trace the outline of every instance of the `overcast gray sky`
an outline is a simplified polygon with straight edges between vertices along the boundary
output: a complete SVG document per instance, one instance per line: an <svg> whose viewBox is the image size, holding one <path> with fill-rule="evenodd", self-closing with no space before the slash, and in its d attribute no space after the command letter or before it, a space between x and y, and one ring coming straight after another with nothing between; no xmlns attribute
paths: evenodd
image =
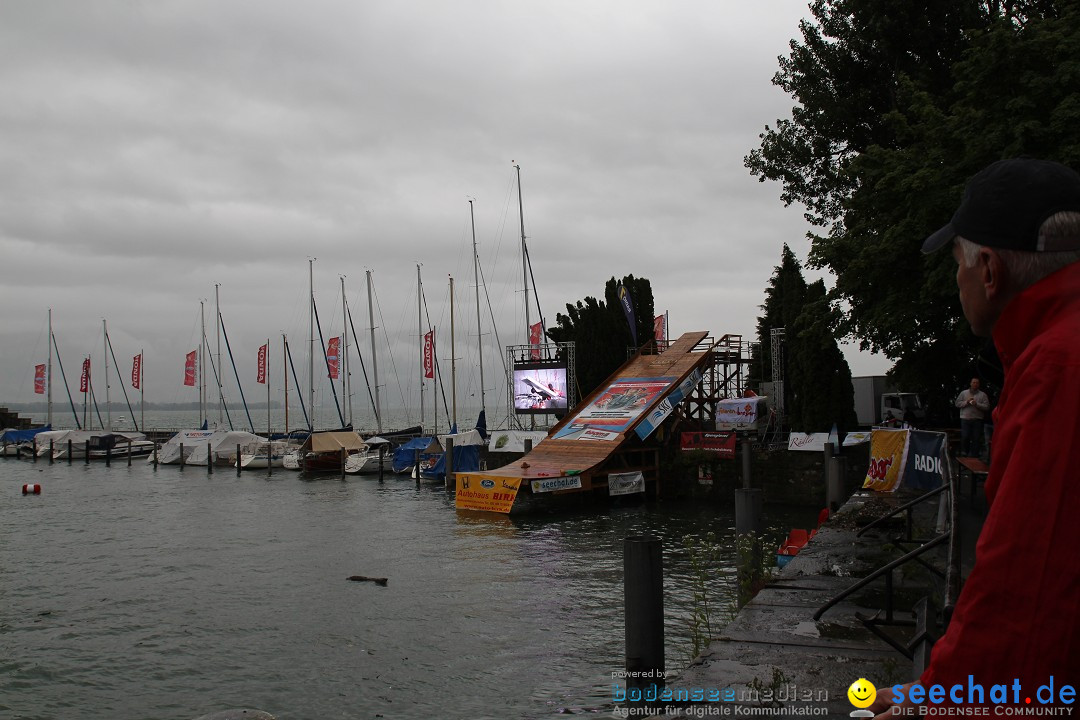
<svg viewBox="0 0 1080 720"><path fill-rule="evenodd" d="M365 271L372 270L384 396L418 402L416 263L421 263L429 314L439 333L441 363L449 364L449 276L455 277L455 323L460 395L476 394L476 321L468 198L474 199L477 243L501 345L525 343L515 161L522 169L524 220L537 288L548 326L568 302L602 294L605 280L630 274L651 279L657 310L670 312L672 337L692 329L752 336L764 289L786 241L803 260L808 249L801 209L782 207L777 184L760 184L741 164L765 125L788 115L792 101L769 82L802 17L809 17L806 0L596 1L353 0L136 2L67 0L0 4L0 245L4 326L0 363L0 402L34 401L33 365L46 362L47 308L73 393L83 356L101 373L103 318L124 375L139 349L145 350L147 399L167 402L197 399L182 383L184 355L199 344L199 299L205 300L213 348L215 284L220 286L221 312L249 399L263 391L254 385L255 349L270 337L274 388L281 387L280 335L287 332L297 365L306 364L308 259L314 257L315 292L325 337L341 334L341 275L357 331L366 342L369 327ZM495 392L491 366L502 367L483 298L486 392ZM855 375L881 372L888 365L849 349Z"/></svg>

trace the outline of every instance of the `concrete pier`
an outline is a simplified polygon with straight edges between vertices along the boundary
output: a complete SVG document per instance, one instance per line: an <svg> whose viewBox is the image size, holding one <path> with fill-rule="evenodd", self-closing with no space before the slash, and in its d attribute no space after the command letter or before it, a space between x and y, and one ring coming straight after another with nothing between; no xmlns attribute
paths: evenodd
<svg viewBox="0 0 1080 720"><path fill-rule="evenodd" d="M942 608L946 582L929 567L945 570L950 544L937 532L940 513L949 511L939 496L928 499L912 509L910 526L915 540L938 539L939 543L920 557L927 565L912 560L885 577L877 578L821 613L822 608L868 575L918 547L918 543L900 542L909 533L906 513L859 534L859 529L919 496L918 492L901 491L891 495L860 491L851 497L784 569L779 571L719 634L690 666L667 682L673 698L667 705L667 716L697 717L706 704L732 717L754 715L754 708L773 708L773 716L846 716L854 709L847 697L847 688L860 677L868 679L880 689L915 679L920 653L915 651L910 658L866 627L861 618L890 618L896 623L877 627L902 647L917 640L918 631L911 610L927 595L938 612L925 614L932 621ZM967 572L973 560L974 539L981 524L981 511L966 499L956 504L965 513L958 523L960 544L953 556L961 559L961 573ZM891 585L891 610L886 586Z"/></svg>

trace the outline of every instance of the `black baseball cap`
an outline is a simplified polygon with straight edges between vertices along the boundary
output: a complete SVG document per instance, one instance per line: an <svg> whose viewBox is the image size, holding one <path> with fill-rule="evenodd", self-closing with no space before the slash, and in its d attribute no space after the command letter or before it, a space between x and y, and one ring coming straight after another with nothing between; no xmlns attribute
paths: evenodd
<svg viewBox="0 0 1080 720"><path fill-rule="evenodd" d="M931 253L945 246L958 235L981 246L1032 252L1080 250L1080 237L1062 238L1049 248L1039 236L1039 229L1045 220L1056 213L1064 211L1080 212L1080 174L1061 163L1029 158L1017 158L997 161L975 175L967 184L962 202L949 223L926 239L922 246L922 253Z"/></svg>

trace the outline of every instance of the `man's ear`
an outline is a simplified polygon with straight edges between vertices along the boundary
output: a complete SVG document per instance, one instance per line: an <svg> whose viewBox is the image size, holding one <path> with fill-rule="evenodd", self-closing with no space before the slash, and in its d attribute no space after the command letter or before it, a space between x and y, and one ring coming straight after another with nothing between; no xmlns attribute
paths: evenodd
<svg viewBox="0 0 1080 720"><path fill-rule="evenodd" d="M979 253L979 263L982 283L987 300L992 303L1005 301L1010 293L1009 287L1010 283L1009 270L998 252L992 248L982 247Z"/></svg>

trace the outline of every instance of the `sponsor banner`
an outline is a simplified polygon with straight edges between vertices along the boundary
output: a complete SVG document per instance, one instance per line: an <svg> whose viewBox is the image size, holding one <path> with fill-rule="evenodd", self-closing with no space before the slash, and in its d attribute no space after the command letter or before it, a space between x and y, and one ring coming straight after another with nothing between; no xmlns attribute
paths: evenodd
<svg viewBox="0 0 1080 720"><path fill-rule="evenodd" d="M665 315L659 315L654 318L654 338L658 345L664 342L666 336L665 331Z"/></svg>
<svg viewBox="0 0 1080 720"><path fill-rule="evenodd" d="M424 335L423 364L424 377L430 379L434 379L434 329Z"/></svg>
<svg viewBox="0 0 1080 720"><path fill-rule="evenodd" d="M842 444L844 446L853 446L870 442L872 433L869 431L848 432Z"/></svg>
<svg viewBox="0 0 1080 720"><path fill-rule="evenodd" d="M558 490L573 489L580 489L582 486L580 476L574 476L549 478L531 481L531 488L534 493L553 492Z"/></svg>
<svg viewBox="0 0 1080 720"><path fill-rule="evenodd" d="M698 468L698 484L704 486L713 486L713 471L711 466L699 465Z"/></svg>
<svg viewBox="0 0 1080 720"><path fill-rule="evenodd" d="M645 489L643 474L639 471L635 472L611 474L608 475L609 496L617 496L641 493L644 493Z"/></svg>
<svg viewBox="0 0 1080 720"><path fill-rule="evenodd" d="M536 360L540 360L540 352L539 347L541 340L541 334L542 326L540 322L534 324L529 326L529 344L534 347L530 352L531 359Z"/></svg>
<svg viewBox="0 0 1080 720"><path fill-rule="evenodd" d="M608 385L593 401L574 416L573 420L561 429L552 438L581 438L583 432L590 429L619 433L624 431L639 418L650 405L672 385L675 377L657 377L647 378L637 377L635 378L619 378Z"/></svg>
<svg viewBox="0 0 1080 720"><path fill-rule="evenodd" d="M642 439L647 438L673 411L677 403L670 396L665 398L650 411L635 428L636 434Z"/></svg>
<svg viewBox="0 0 1080 720"><path fill-rule="evenodd" d="M547 431L493 431L489 439L488 446L489 452L504 452L525 453L525 439L531 440L534 448L541 442L547 439Z"/></svg>
<svg viewBox="0 0 1080 720"><path fill-rule="evenodd" d="M329 378L334 379L339 379L340 353L340 337L331 337L328 342L327 352L326 356L328 368Z"/></svg>
<svg viewBox="0 0 1080 720"><path fill-rule="evenodd" d="M717 407L716 422L734 425L750 425L758 421L758 400L754 398L732 398L720 400Z"/></svg>
<svg viewBox="0 0 1080 720"><path fill-rule="evenodd" d="M80 380L80 390L78 391L85 393L89 391L91 369L90 358L86 358L83 362Z"/></svg>
<svg viewBox="0 0 1080 720"><path fill-rule="evenodd" d="M268 344L259 347L258 351L257 366L257 383L261 384L265 384L267 380L267 360Z"/></svg>
<svg viewBox="0 0 1080 720"><path fill-rule="evenodd" d="M904 468L909 432L908 430L874 429L872 433L869 468L862 488L885 492L894 492L900 485L900 481L904 474Z"/></svg>
<svg viewBox="0 0 1080 720"><path fill-rule="evenodd" d="M600 441L612 441L618 439L619 434L615 432L585 428L576 435L574 439Z"/></svg>
<svg viewBox="0 0 1080 720"><path fill-rule="evenodd" d="M943 467L945 438L944 434L910 429L909 434L908 453L903 481L903 485L910 488L929 490L939 487L943 482L944 471Z"/></svg>
<svg viewBox="0 0 1080 720"><path fill-rule="evenodd" d="M734 458L736 454L736 432L682 432L680 446L681 450L703 450L717 453L720 458Z"/></svg>
<svg viewBox="0 0 1080 720"><path fill-rule="evenodd" d="M675 388L667 394L665 398L634 428L640 439L645 439L668 417L684 398L692 393L695 387L700 383L702 376L700 369L696 369Z"/></svg>
<svg viewBox="0 0 1080 720"><path fill-rule="evenodd" d="M456 473L456 490L455 507L458 509L484 511L508 514L516 498L521 480L519 477L496 477L484 474L466 473Z"/></svg>
<svg viewBox="0 0 1080 720"><path fill-rule="evenodd" d="M46 387L46 365L40 364L35 366L34 387L34 394L44 394Z"/></svg>
<svg viewBox="0 0 1080 720"><path fill-rule="evenodd" d="M632 299L629 291L624 285L620 283L617 289L617 295L630 329L633 341L633 345L636 349L638 343L636 332L636 322Z"/></svg>
<svg viewBox="0 0 1080 720"><path fill-rule="evenodd" d="M142 353L141 353L133 357L133 365L132 369L131 382L133 389L140 389L141 385L141 377Z"/></svg>
<svg viewBox="0 0 1080 720"><path fill-rule="evenodd" d="M804 433L792 432L789 434L788 451L824 451L825 445L830 442L830 433Z"/></svg>
<svg viewBox="0 0 1080 720"><path fill-rule="evenodd" d="M194 386L196 383L196 351L191 351L186 355L184 385L187 386Z"/></svg>

